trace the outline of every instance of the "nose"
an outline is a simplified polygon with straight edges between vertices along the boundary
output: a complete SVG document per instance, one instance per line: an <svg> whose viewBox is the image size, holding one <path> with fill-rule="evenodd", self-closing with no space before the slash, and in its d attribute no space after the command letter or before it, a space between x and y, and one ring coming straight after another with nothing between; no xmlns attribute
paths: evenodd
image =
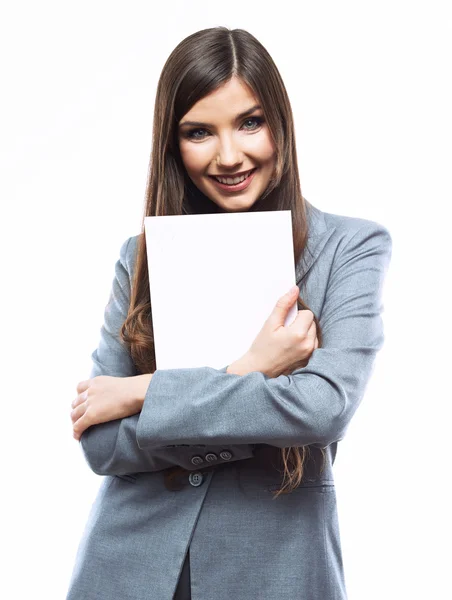
<svg viewBox="0 0 452 600"><path fill-rule="evenodd" d="M237 140L234 140L233 136L229 135L224 137L219 141L218 152L216 161L218 166L225 169L230 169L232 170L242 163L243 163L243 156Z"/></svg>

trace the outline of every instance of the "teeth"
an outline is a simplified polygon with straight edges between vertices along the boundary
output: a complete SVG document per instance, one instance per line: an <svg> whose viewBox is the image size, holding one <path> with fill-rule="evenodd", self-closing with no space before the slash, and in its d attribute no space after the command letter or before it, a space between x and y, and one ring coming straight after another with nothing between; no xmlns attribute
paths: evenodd
<svg viewBox="0 0 452 600"><path fill-rule="evenodd" d="M230 185L235 185L243 181L248 177L251 172L250 170L249 172L245 174L240 177L232 178L223 178L215 177L219 182Z"/></svg>

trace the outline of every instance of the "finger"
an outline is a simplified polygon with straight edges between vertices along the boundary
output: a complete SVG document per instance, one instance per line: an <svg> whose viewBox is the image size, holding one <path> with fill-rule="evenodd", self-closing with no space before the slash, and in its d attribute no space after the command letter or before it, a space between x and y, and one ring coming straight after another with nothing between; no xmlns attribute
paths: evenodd
<svg viewBox="0 0 452 600"><path fill-rule="evenodd" d="M73 408L74 408L80 404L85 402L87 400L88 394L88 390L85 391L80 394L72 401L71 406Z"/></svg>
<svg viewBox="0 0 452 600"><path fill-rule="evenodd" d="M267 320L273 327L283 326L285 322L287 314L296 301L299 295L299 290L298 286L294 286L291 290L279 298L272 312Z"/></svg>
<svg viewBox="0 0 452 600"><path fill-rule="evenodd" d="M319 346L318 338L316 336L315 342L314 349L317 349Z"/></svg>
<svg viewBox="0 0 452 600"><path fill-rule="evenodd" d="M307 332L306 337L312 339L316 337L317 331L316 324L314 320L313 320Z"/></svg>
<svg viewBox="0 0 452 600"><path fill-rule="evenodd" d="M299 310L295 320L287 327L292 331L305 336L310 332L313 325L315 326L314 316L313 312L307 309Z"/></svg>
<svg viewBox="0 0 452 600"><path fill-rule="evenodd" d="M73 433L74 437L77 436L76 439L80 439L80 437L85 430L91 425L89 418L85 412L84 415L79 419L76 422L73 426Z"/></svg>
<svg viewBox="0 0 452 600"><path fill-rule="evenodd" d="M87 390L88 388L91 384L92 380L90 379L86 380L85 380L78 383L76 389L77 393L79 394Z"/></svg>
<svg viewBox="0 0 452 600"><path fill-rule="evenodd" d="M70 414L72 422L75 424L78 419L84 414L86 410L86 406L85 403L84 403L74 408L76 409L72 410Z"/></svg>

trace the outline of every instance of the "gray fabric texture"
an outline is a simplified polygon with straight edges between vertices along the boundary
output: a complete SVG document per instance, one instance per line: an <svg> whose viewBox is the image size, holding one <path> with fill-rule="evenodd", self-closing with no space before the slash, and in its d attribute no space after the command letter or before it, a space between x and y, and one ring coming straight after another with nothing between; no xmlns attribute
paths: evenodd
<svg viewBox="0 0 452 600"><path fill-rule="evenodd" d="M140 414L90 427L81 436L80 445L88 466L103 479L81 538L66 600L173 600L188 550L192 600L303 600L347 600L333 472L336 449L364 395L379 351L384 344L382 291L392 252L392 239L387 229L377 222L323 212L308 202L309 239L304 259L296 265L297 285L304 285L301 296L320 321L324 346L314 351L307 366L272 379L257 371L240 377L211 367L157 370L151 379ZM92 354L93 365L90 377L105 375L125 377L137 374L131 357L119 339L119 330L127 313L138 236L132 236L122 244L98 345ZM312 453L301 487L274 500L272 493L282 483L281 447L310 445ZM173 491L164 486L164 474L174 467L182 467ZM327 456L323 471L318 468L321 447Z"/></svg>

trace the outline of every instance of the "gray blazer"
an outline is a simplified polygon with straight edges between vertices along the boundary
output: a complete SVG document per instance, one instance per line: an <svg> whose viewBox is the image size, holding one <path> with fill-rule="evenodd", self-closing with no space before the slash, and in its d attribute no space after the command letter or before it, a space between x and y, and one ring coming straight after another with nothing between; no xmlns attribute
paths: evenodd
<svg viewBox="0 0 452 600"><path fill-rule="evenodd" d="M188 548L190 552L191 591L193 600L344 600L346 595L332 466L336 449L362 399L384 340L382 291L392 252L392 239L387 229L378 222L323 212L307 202L310 233L304 261L296 266L297 285L304 283L302 297L319 319L323 334L323 347L314 351L307 366L272 379L257 371L241 376L210 367L157 370L148 388L141 413L91 427L84 432L79 441L89 468L103 477L80 543L66 600L172 600ZM122 245L98 347L92 354L93 367L90 375L133 376L137 373L130 356L117 335L126 316L138 236L131 237ZM311 445L312 453L302 485L290 494L272 498L282 479L281 447ZM170 491L164 486L164 475L174 465L186 468ZM319 470L320 447L326 450L325 470Z"/></svg>

